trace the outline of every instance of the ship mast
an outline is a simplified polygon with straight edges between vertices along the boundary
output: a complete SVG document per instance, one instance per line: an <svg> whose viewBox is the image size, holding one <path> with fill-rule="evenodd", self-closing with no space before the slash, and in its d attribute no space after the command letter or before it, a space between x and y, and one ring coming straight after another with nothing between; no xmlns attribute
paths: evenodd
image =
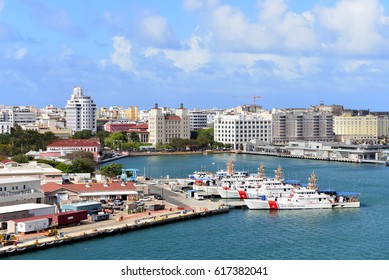
<svg viewBox="0 0 389 280"><path fill-rule="evenodd" d="M234 165L232 160L229 160L227 164L227 170L228 174L233 175L234 173Z"/></svg>
<svg viewBox="0 0 389 280"><path fill-rule="evenodd" d="M259 168L258 169L258 177L260 178L264 178L264 172L265 168L263 164L260 164Z"/></svg>

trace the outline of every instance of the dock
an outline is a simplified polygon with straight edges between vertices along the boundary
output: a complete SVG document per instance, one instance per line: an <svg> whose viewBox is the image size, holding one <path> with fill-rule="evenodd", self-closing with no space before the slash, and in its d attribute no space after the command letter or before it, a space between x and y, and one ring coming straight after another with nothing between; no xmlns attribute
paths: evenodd
<svg viewBox="0 0 389 280"><path fill-rule="evenodd" d="M164 198L166 195L166 200L154 200L149 203L159 203L164 204L165 208L164 210L151 211L147 210L139 213L130 214L120 211L115 214L110 216L109 220L96 222L91 220L82 221L80 225L71 226L62 228L59 231L63 233L61 239L57 236L44 236L43 230L42 232L27 233L23 235L19 234L17 244L15 245L0 247L0 257L23 253L35 250L40 250L95 238L99 238L113 235L147 228L157 226L215 215L227 213L229 212L230 207L219 202L207 200L200 201L193 198L186 198L185 193L176 193L163 186L155 186L155 188L164 188Z"/></svg>

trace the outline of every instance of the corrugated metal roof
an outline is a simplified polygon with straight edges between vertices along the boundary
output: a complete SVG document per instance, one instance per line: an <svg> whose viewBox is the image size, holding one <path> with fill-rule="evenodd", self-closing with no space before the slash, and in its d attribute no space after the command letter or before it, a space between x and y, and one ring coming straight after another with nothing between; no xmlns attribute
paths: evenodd
<svg viewBox="0 0 389 280"><path fill-rule="evenodd" d="M85 147L98 146L101 144L98 142L93 140L85 139L68 139L64 140L59 140L47 146L50 147Z"/></svg>
<svg viewBox="0 0 389 280"><path fill-rule="evenodd" d="M15 183L25 182L34 181L41 181L41 179L34 177L25 176L27 177L21 177L17 176L19 177L5 178L0 178L0 184Z"/></svg>
<svg viewBox="0 0 389 280"><path fill-rule="evenodd" d="M42 209L55 207L54 205L44 204L26 203L27 204L22 204L7 206L0 207L0 214L12 212L22 211L29 210Z"/></svg>

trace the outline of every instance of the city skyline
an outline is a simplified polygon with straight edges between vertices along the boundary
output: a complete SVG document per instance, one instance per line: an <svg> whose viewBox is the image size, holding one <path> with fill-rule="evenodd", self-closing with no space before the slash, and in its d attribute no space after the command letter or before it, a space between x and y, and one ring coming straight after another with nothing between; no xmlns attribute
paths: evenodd
<svg viewBox="0 0 389 280"><path fill-rule="evenodd" d="M158 102L161 106L178 107L181 102L187 108L226 108L253 103L253 96L260 96L255 102L268 110L274 108L307 107L321 103L342 105L346 108L388 111L389 83L386 78L389 72L388 54L389 38L389 4L382 0L330 0L300 1L268 0L258 1L206 0L138 1L42 1L0 0L0 82L2 86L0 104L21 106L30 105L41 107L51 104L64 108L74 86L81 86L100 108L116 105L126 107L132 105L144 109L150 109Z"/></svg>

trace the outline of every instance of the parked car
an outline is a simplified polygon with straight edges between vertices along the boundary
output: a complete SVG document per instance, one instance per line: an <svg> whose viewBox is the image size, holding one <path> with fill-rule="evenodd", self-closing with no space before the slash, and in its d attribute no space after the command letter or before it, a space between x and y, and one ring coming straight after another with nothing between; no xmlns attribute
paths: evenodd
<svg viewBox="0 0 389 280"><path fill-rule="evenodd" d="M115 206L119 206L123 205L123 201L118 199L116 199L115 201L114 199L114 204Z"/></svg>
<svg viewBox="0 0 389 280"><path fill-rule="evenodd" d="M154 198L158 200L163 200L162 196L158 194L157 194L153 196L155 197Z"/></svg>
<svg viewBox="0 0 389 280"><path fill-rule="evenodd" d="M140 200L143 201L151 201L152 200L151 197L144 197Z"/></svg>
<svg viewBox="0 0 389 280"><path fill-rule="evenodd" d="M105 199L101 199L100 202L100 203L105 204L107 204L107 201Z"/></svg>
<svg viewBox="0 0 389 280"><path fill-rule="evenodd" d="M138 207L140 206L144 206L144 202L140 201L136 201L138 202L135 202Z"/></svg>

